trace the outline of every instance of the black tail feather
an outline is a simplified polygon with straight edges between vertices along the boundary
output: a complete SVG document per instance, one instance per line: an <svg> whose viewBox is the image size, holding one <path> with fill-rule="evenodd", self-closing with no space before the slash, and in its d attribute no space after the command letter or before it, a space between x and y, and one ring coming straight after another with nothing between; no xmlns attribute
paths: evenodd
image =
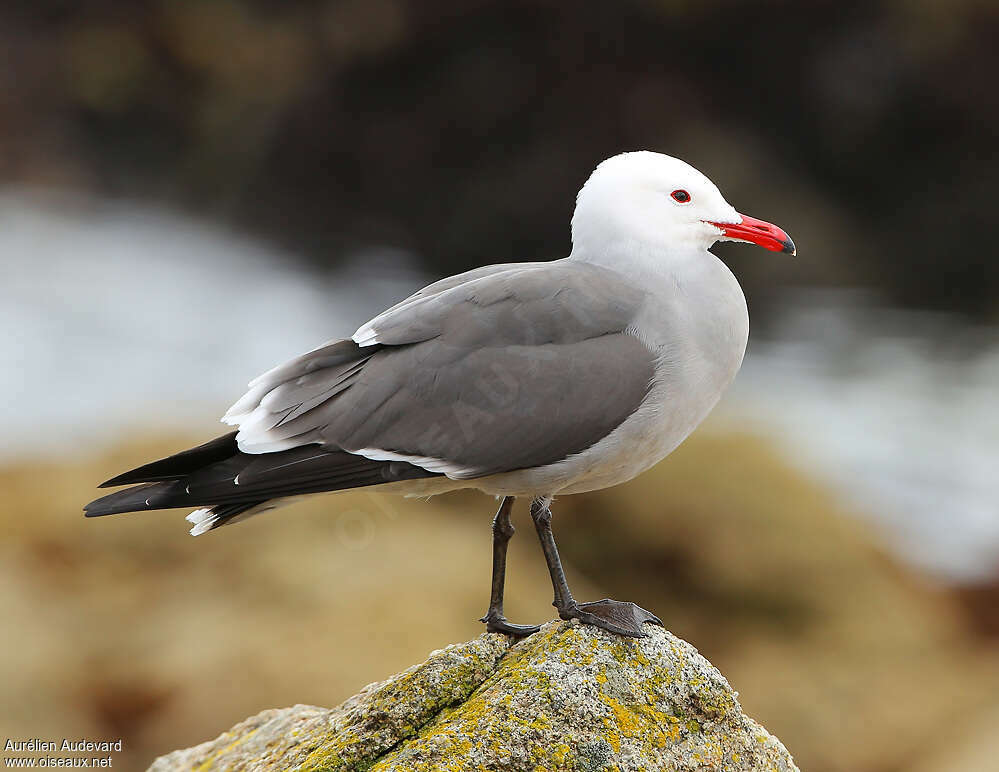
<svg viewBox="0 0 999 772"><path fill-rule="evenodd" d="M214 463L230 458L238 453L236 438L237 431L224 435L196 447L144 465L119 475L99 485L100 488L111 487L136 483L178 479Z"/></svg>
<svg viewBox="0 0 999 772"><path fill-rule="evenodd" d="M237 449L234 432L203 445L129 471L106 482L101 487L138 482L142 484L98 498L84 507L87 518L137 511L192 507L213 507L213 514L220 515L220 524L271 499L369 486L404 480L440 476L404 461L375 461L343 451L312 445L267 454L246 454Z"/></svg>
<svg viewBox="0 0 999 772"><path fill-rule="evenodd" d="M92 501L84 507L86 517L93 517L130 512L167 508L184 505L171 503L184 495L184 486L174 481L147 483L109 494Z"/></svg>

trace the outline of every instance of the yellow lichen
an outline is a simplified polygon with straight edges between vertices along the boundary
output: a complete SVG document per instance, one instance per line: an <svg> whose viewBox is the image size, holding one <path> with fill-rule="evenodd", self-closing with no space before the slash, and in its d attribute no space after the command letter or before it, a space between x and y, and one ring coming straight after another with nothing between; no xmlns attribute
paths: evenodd
<svg viewBox="0 0 999 772"><path fill-rule="evenodd" d="M617 638L584 626L561 622L545 626L541 632L500 651L471 647L461 652L447 652L360 695L348 711L330 723L329 736L303 730L304 738L297 738L297 769L328 772L464 772L471 769L509 769L557 772L616 769L615 757L637 760L646 768L659 768L673 753L681 753L688 763L719 770L759 768L758 759L779 758L772 744L746 755L752 737L769 737L741 715L733 692L697 655L664 633L642 641ZM212 768L224 768L223 750L211 758ZM741 757L732 752L732 733L739 733Z"/></svg>
<svg viewBox="0 0 999 772"><path fill-rule="evenodd" d="M238 746L242 744L256 733L259 729L253 729L245 735L238 737L228 745L224 747L220 750L213 754L197 768L197 772L204 772L213 768L213 763L218 759L231 751Z"/></svg>

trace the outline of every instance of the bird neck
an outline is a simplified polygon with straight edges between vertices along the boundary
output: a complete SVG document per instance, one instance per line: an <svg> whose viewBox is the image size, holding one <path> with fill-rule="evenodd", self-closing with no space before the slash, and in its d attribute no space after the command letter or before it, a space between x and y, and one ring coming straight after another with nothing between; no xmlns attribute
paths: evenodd
<svg viewBox="0 0 999 772"><path fill-rule="evenodd" d="M568 259L602 266L623 274L634 280L647 281L657 284L662 281L676 283L704 273L708 265L719 262L713 254L698 245L690 244L668 246L641 240L607 240L595 245L576 242Z"/></svg>
<svg viewBox="0 0 999 772"><path fill-rule="evenodd" d="M714 376L727 382L739 367L748 335L748 310L741 286L726 264L705 248L665 249L636 242L605 247L598 252L575 246L568 259L589 263L614 271L645 291L649 300L638 311L634 326L645 331L651 344L676 348L676 330L685 330L693 356L719 360L713 370Z"/></svg>

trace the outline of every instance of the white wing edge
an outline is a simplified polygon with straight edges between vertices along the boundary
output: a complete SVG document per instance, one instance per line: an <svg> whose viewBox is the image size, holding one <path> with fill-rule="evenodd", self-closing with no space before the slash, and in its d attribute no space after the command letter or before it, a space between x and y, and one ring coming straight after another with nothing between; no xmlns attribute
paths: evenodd
<svg viewBox="0 0 999 772"><path fill-rule="evenodd" d="M362 456L372 460L383 461L404 461L432 472L441 473L451 479L464 479L481 476L481 471L476 469L461 466L452 462L431 457L410 455L374 448L362 448L355 450L348 450L347 452Z"/></svg>

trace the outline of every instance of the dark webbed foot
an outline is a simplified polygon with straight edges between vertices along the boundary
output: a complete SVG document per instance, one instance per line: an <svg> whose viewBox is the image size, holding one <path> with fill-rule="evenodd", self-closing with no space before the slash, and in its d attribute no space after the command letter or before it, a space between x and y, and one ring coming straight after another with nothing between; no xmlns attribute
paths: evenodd
<svg viewBox="0 0 999 772"><path fill-rule="evenodd" d="M574 603L559 611L561 619L578 619L583 622L620 635L634 637L646 637L647 633L643 630L642 625L647 622L664 626L661 620L654 614L631 602L622 602L606 598L595 602L581 603Z"/></svg>
<svg viewBox="0 0 999 772"><path fill-rule="evenodd" d="M504 616L496 614L490 612L479 620L485 623L488 632L496 632L511 635L518 637L525 637L534 634L540 630L540 626L536 625L521 625L508 622Z"/></svg>

